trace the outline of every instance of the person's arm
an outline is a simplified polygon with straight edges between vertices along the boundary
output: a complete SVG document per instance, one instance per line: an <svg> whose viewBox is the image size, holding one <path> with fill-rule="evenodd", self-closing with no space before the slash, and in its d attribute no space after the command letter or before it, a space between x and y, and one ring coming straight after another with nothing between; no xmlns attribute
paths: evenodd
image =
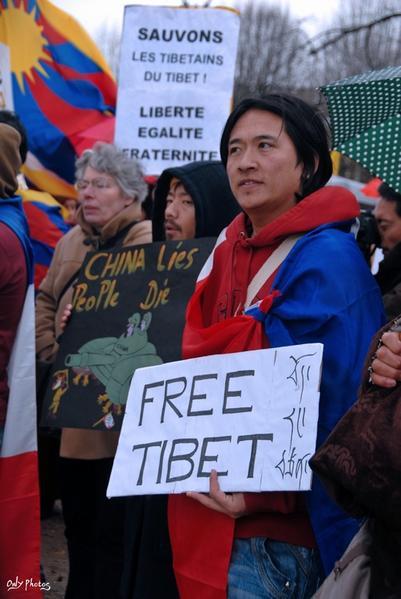
<svg viewBox="0 0 401 599"><path fill-rule="evenodd" d="M57 246L51 263L47 273L40 286L38 294L36 298L36 306L35 310L36 318L36 350L38 358L44 361L52 361L57 353L58 347L56 340L56 314L58 306L58 299L55 292L55 277L60 267L59 254L58 246Z"/></svg>
<svg viewBox="0 0 401 599"><path fill-rule="evenodd" d="M0 427L6 416L6 404L8 397L8 371L9 361L22 312L27 284L27 270L24 252L18 237L4 224L0 222L0 349Z"/></svg>
<svg viewBox="0 0 401 599"><path fill-rule="evenodd" d="M47 361L51 361L54 356L57 352L56 333L56 325L55 321L57 308L57 301L52 292L52 274L49 269L47 276L43 280L36 299L36 352L38 357L42 360Z"/></svg>

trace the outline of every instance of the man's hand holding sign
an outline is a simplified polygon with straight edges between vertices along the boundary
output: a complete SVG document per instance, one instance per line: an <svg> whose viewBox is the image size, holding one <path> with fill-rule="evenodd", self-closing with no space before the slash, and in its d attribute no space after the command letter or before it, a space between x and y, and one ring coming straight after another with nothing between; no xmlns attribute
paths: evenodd
<svg viewBox="0 0 401 599"><path fill-rule="evenodd" d="M209 494L207 495L195 492L187 492L187 496L199 501L202 505L225 514L235 519L244 516L246 513L246 507L243 493L239 492L235 493L225 493L220 487L216 470L212 470L210 474L210 487Z"/></svg>

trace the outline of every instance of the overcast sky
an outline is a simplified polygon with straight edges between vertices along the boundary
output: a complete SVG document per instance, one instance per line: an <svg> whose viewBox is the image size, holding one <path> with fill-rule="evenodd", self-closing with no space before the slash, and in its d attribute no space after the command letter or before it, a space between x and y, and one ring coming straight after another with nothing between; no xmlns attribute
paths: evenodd
<svg viewBox="0 0 401 599"><path fill-rule="evenodd" d="M181 1L173 0L111 0L107 2L103 0L52 0L52 2L78 19L92 36L95 31L105 24L111 27L122 27L123 11L124 5L129 4L156 5L167 5L174 6L181 5ZM305 23L309 33L316 33L324 25L326 20L335 10L339 4L339 0L266 0L266 4L280 4L289 7L294 16L306 19ZM245 0L237 2L228 0L217 0L211 5L228 6L234 6L245 2ZM258 1L264 4L263 0ZM195 1L190 3L194 5Z"/></svg>

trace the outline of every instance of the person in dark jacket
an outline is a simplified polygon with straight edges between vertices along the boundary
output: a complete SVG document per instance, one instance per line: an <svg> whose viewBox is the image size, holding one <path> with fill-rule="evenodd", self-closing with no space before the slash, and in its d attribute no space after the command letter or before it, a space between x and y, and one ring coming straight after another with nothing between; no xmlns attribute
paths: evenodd
<svg viewBox="0 0 401 599"><path fill-rule="evenodd" d="M374 214L378 227L381 239L381 243L384 254L384 259L380 262L378 272L375 277L380 287L382 293L387 319L391 320L397 317L401 312L401 194L397 193L387 183L382 183L378 189L380 197L377 205L374 210Z"/></svg>
<svg viewBox="0 0 401 599"><path fill-rule="evenodd" d="M380 292L352 234L352 226L360 211L356 198L344 188L325 185L331 176L332 166L330 159L328 134L324 120L315 107L292 95L270 93L263 98L248 98L239 103L229 117L222 134L220 150L233 193L243 210L222 233L189 301L181 353L185 359L218 354L320 342L324 345L317 437L318 447L356 397L364 358L372 333L381 326L383 317ZM237 492L226 493L220 488L216 470L211 470L209 494L195 492L171 494L169 498L169 528L176 579L181 599L204 597L217 599L253 597L286 597L309 599L318 586L324 569L328 572L345 549L357 525L333 504L315 478L310 491L303 493L281 491L250 493ZM276 251L281 253L284 242L292 248L275 262Z"/></svg>
<svg viewBox="0 0 401 599"><path fill-rule="evenodd" d="M165 230L166 225L174 219L169 208L172 191L177 189L177 181L182 186L192 201L194 208L194 235L179 238L217 237L221 231L238 213L240 209L232 194L224 167L220 161L206 161L204 162L193 162L183 166L169 168L162 172L155 189L152 227L153 225L153 240L157 241L172 238Z"/></svg>
<svg viewBox="0 0 401 599"><path fill-rule="evenodd" d="M1 478L0 491L0 566L1 596L5 596L9 588L16 589L14 580L35 581L35 586L39 586L40 536L39 507L39 494L37 474L35 393L34 388L34 339L31 333L34 327L33 266L33 254L30 242L28 224L22 208L22 200L17 194L17 176L21 163L22 135L12 124L0 122L0 465ZM30 586L26 596L41 596L41 591Z"/></svg>
<svg viewBox="0 0 401 599"><path fill-rule="evenodd" d="M154 241L187 239L205 237L217 237L220 232L238 213L240 209L232 194L224 167L221 162L213 161L191 163L180 167L169 168L162 172L155 189L152 224ZM167 522L167 497L162 495L130 497L127 502L126 534L122 595L123 599L152 599L159 597L166 599L179 598L173 571L171 550Z"/></svg>

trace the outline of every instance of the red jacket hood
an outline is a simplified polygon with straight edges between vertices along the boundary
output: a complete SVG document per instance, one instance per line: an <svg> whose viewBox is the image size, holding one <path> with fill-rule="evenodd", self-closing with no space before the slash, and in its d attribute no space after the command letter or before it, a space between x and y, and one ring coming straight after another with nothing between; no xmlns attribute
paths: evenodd
<svg viewBox="0 0 401 599"><path fill-rule="evenodd" d="M263 246L275 244L287 236L306 232L325 224L342 221L352 220L360 215L360 208L356 198L349 190L338 186L327 186L307 196L293 207L265 227L254 237L246 239L249 244L255 246ZM243 237L246 228L247 216L242 212L232 221L227 230L227 240L233 242Z"/></svg>

